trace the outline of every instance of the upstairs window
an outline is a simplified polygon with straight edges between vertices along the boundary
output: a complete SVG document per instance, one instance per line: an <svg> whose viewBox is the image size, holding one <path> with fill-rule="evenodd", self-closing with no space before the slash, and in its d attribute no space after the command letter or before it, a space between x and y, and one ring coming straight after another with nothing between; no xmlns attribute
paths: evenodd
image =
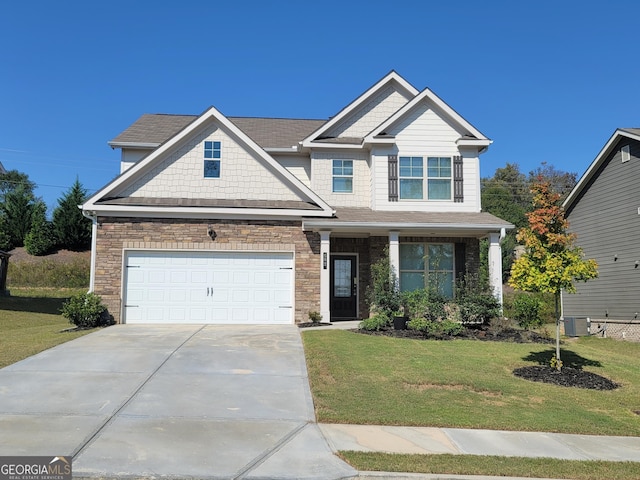
<svg viewBox="0 0 640 480"><path fill-rule="evenodd" d="M631 157L630 154L630 147L629 145L625 145L621 147L621 158L623 163L629 161Z"/></svg>
<svg viewBox="0 0 640 480"><path fill-rule="evenodd" d="M451 158L447 157L428 157L428 177L427 181L428 185L428 200L451 200L452 169L451 162Z"/></svg>
<svg viewBox="0 0 640 480"><path fill-rule="evenodd" d="M217 141L204 141L204 178L220 178L221 147L221 142Z"/></svg>
<svg viewBox="0 0 640 480"><path fill-rule="evenodd" d="M353 160L333 160L333 172L332 191L335 193L353 193Z"/></svg>
<svg viewBox="0 0 640 480"><path fill-rule="evenodd" d="M400 199L407 199L416 200L423 199L423 157L400 157L399 162L399 167Z"/></svg>
<svg viewBox="0 0 640 480"><path fill-rule="evenodd" d="M449 157L427 157L426 170L426 177L424 161L423 157L399 157L399 191L401 200L452 200L452 159Z"/></svg>

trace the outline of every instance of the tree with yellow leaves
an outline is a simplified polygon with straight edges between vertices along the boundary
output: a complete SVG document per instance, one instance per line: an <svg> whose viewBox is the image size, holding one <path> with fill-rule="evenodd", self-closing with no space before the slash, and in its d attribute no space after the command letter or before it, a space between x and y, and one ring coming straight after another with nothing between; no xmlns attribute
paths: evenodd
<svg viewBox="0 0 640 480"><path fill-rule="evenodd" d="M560 371L562 364L560 357L560 326L559 305L561 290L571 293L576 291L574 281L585 281L597 277L597 263L594 259L585 260L583 250L574 244L576 235L567 231L569 224L565 217L560 202L561 195L553 191L549 182L540 177L530 188L533 195L533 210L527 214L529 226L519 230L517 240L525 245L525 253L513 263L511 270L510 285L523 291L553 293L555 301L556 331L556 355L555 366Z"/></svg>

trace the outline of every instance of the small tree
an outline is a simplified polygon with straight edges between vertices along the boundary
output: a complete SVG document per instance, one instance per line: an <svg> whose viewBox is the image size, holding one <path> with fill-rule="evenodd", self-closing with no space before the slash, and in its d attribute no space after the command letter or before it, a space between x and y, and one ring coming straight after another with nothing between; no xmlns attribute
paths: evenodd
<svg viewBox="0 0 640 480"><path fill-rule="evenodd" d="M78 179L76 179L75 183L58 201L58 207L54 210L53 217L53 223L56 236L60 246L66 248L73 250L81 250L89 247L91 242L91 224L90 220L84 217L81 210L77 207L85 202L87 195L86 189L83 188Z"/></svg>
<svg viewBox="0 0 640 480"><path fill-rule="evenodd" d="M401 305L399 288L399 284L396 273L391 265L388 250L385 250L383 257L371 265L371 283L366 292L367 300L376 313L380 313L390 318L394 312L400 309Z"/></svg>
<svg viewBox="0 0 640 480"><path fill-rule="evenodd" d="M50 252L55 245L55 238L53 232L53 228L51 224L46 218L46 204L41 200L37 200L33 207L31 228L25 237L24 243L26 250L29 254L37 256L44 255Z"/></svg>
<svg viewBox="0 0 640 480"><path fill-rule="evenodd" d="M545 292L554 294L556 325L556 367L561 368L559 339L560 331L559 301L562 290L572 293L576 291L574 281L585 281L597 277L597 264L594 259L585 260L582 249L574 245L576 235L567 231L569 225L560 204L560 195L552 190L550 182L539 177L538 182L533 184L531 188L533 195L533 211L527 214L529 226L519 230L517 239L525 245L526 249L525 253L513 263L509 285L527 292Z"/></svg>

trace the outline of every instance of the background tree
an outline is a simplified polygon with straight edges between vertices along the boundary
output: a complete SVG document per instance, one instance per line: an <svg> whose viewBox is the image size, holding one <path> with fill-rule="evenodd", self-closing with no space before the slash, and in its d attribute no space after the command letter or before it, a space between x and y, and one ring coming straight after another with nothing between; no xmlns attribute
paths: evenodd
<svg viewBox="0 0 640 480"><path fill-rule="evenodd" d="M23 184L19 184L16 188L4 194L4 200L0 207L0 227L7 238L5 248L10 249L23 246L25 237L31 228L31 218L35 200L32 192L28 185Z"/></svg>
<svg viewBox="0 0 640 480"><path fill-rule="evenodd" d="M28 175L15 170L10 170L3 174L0 174L0 203L5 202L5 195L10 192L15 191L21 185L25 190L33 195L35 187L35 183L29 180Z"/></svg>
<svg viewBox="0 0 640 480"><path fill-rule="evenodd" d="M24 240L24 245L27 252L31 255L37 256L44 255L50 252L56 243L52 224L47 220L46 215L47 208L45 203L41 200L37 200L33 206L31 227Z"/></svg>
<svg viewBox="0 0 640 480"><path fill-rule="evenodd" d="M86 201L87 197L87 192L76 177L76 180L71 188L58 201L58 207L54 210L53 217L53 224L55 233L59 246L72 250L82 250L88 248L91 242L91 221L82 215L82 211L77 207Z"/></svg>
<svg viewBox="0 0 640 480"><path fill-rule="evenodd" d="M553 294L555 299L556 335L556 368L561 369L560 347L559 343L560 331L559 303L561 291L576 292L574 281L586 281L597 276L597 264L594 259L585 260L582 249L574 244L576 235L567 231L569 225L561 206L561 195L553 190L549 180L538 176L538 181L531 186L533 197L533 210L527 214L529 226L519 229L517 239L525 245L525 253L513 263L509 283L513 287L529 292L544 292Z"/></svg>

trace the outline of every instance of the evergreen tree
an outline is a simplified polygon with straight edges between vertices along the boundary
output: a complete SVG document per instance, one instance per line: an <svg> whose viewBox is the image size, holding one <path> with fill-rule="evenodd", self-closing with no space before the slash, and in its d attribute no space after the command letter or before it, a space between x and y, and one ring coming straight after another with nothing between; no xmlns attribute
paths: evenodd
<svg viewBox="0 0 640 480"><path fill-rule="evenodd" d="M18 186L4 194L4 201L0 206L0 225L5 238L7 239L6 248L10 249L24 245L24 240L31 227L31 220L35 199L29 185L22 184L18 184Z"/></svg>
<svg viewBox="0 0 640 480"><path fill-rule="evenodd" d="M53 223L55 235L59 246L65 248L72 250L82 250L88 248L91 243L91 221L85 217L83 215L79 205L83 204L87 198L87 192L76 177L74 185L58 201L58 207L54 210L53 217Z"/></svg>
<svg viewBox="0 0 640 480"><path fill-rule="evenodd" d="M15 170L10 170L3 174L0 174L0 203L4 202L6 194L15 190L22 186L26 192L32 195L35 188L35 183L29 180L28 175Z"/></svg>
<svg viewBox="0 0 640 480"><path fill-rule="evenodd" d="M41 200L37 200L33 207L31 228L25 237L24 244L27 252L32 255L38 256L48 254L54 246L56 242L52 224L46 218L46 204Z"/></svg>

